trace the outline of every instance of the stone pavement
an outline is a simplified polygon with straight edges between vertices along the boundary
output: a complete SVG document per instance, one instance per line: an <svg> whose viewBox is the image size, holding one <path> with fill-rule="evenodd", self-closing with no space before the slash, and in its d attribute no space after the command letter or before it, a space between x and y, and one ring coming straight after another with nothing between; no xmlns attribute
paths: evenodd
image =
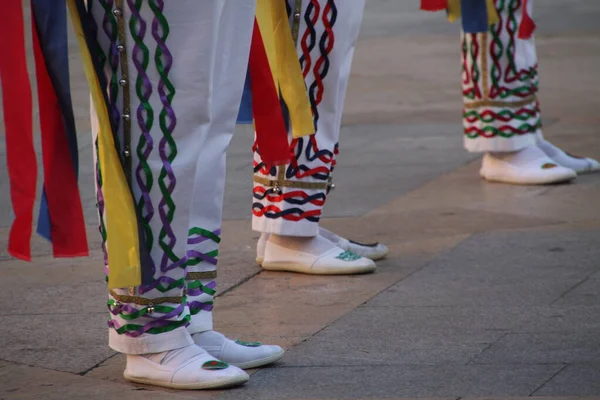
<svg viewBox="0 0 600 400"><path fill-rule="evenodd" d="M540 187L522 187L484 183L477 177L478 161L461 149L457 26L443 23L443 15L418 13L415 1L369 0L362 38L359 42L347 104L335 190L327 209L323 226L359 240L380 240L390 245L391 253L374 275L351 277L319 277L261 271L253 262L256 236L250 230L251 132L243 128L233 141L229 159L229 173L216 319L217 329L237 338L279 343L290 349L286 357L273 367L255 371L246 386L225 392L177 392L127 384L121 377L124 359L106 347L105 295L93 204L91 157L86 88L76 56L72 58L78 120L81 133L82 187L93 252L89 259L53 260L47 244L35 239L35 263L25 265L0 253L0 399L153 399L204 398L235 399L362 399L423 397L441 399L538 397L556 399L600 396L600 175L579 177L574 184ZM547 137L568 151L600 158L600 84L596 83L600 65L600 3L596 0L548 0L536 3L539 29L538 48L541 64L541 100ZM0 172L0 248L5 251L10 217L5 169Z"/></svg>

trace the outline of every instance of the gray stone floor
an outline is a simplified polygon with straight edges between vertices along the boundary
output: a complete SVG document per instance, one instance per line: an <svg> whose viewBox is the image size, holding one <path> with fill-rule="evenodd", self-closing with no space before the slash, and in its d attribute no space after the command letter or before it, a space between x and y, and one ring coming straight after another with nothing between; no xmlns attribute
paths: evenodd
<svg viewBox="0 0 600 400"><path fill-rule="evenodd" d="M216 319L217 328L232 337L278 343L288 348L288 354L279 364L254 372L247 386L225 392L178 392L127 384L121 377L125 359L106 347L105 292L95 223L86 85L75 52L72 61L73 82L82 162L82 191L92 250L90 259L52 260L49 246L38 238L33 241L35 260L30 265L10 259L5 252L11 216L5 167L0 174L0 399L159 399L198 398L253 399L502 398L544 397L556 399L600 396L600 175L582 176L569 185L528 187L488 184L478 179L478 158L463 151L461 140L457 25L446 24L442 14L419 13L416 1L368 0L362 35L358 45L347 101L336 182L323 225L357 240L379 240L389 245L392 252L373 275L354 277L319 277L261 271L253 262L255 234L250 231L251 131L240 126L229 153L224 231ZM547 138L571 152L600 158L600 83L600 3L596 0L547 0L536 2L541 81L541 101ZM6 155L2 142L0 156Z"/></svg>

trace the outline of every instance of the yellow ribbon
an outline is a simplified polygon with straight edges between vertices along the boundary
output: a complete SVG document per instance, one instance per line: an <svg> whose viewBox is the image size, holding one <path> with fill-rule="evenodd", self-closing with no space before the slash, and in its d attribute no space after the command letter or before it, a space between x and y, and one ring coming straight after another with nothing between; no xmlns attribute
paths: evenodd
<svg viewBox="0 0 600 400"><path fill-rule="evenodd" d="M486 0L487 11L488 17L488 22L490 26L499 22L500 20L498 12L494 2L494 0Z"/></svg>
<svg viewBox="0 0 600 400"><path fill-rule="evenodd" d="M102 188L105 202L105 224L108 238L107 245L109 267L109 288L121 288L141 285L141 270L139 252L139 243L137 221L133 204L133 200L116 150L107 108L104 100L103 91L95 72L91 56L85 38L75 0L68 0L68 5L82 57L85 71L99 123L98 144L98 156L103 182Z"/></svg>
<svg viewBox="0 0 600 400"><path fill-rule="evenodd" d="M290 119L293 137L299 137L314 134L315 131L312 112L301 68L298 59L284 2L280 0L258 0L256 16L276 87L278 87L290 113Z"/></svg>
<svg viewBox="0 0 600 400"><path fill-rule="evenodd" d="M450 22L454 22L459 19L460 19L461 15L461 0L448 0L448 19Z"/></svg>

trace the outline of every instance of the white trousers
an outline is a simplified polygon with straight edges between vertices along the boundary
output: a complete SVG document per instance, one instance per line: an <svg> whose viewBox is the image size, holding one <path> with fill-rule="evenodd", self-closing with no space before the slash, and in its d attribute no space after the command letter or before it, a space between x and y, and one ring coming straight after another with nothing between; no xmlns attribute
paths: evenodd
<svg viewBox="0 0 600 400"><path fill-rule="evenodd" d="M243 87L254 20L255 2L251 0L208 0L146 1L92 0L87 7L96 25L95 30L108 85L109 109L118 128L119 144L125 158L130 157L132 187L136 206L140 214L154 273L152 284L136 288L112 290L109 295L109 344L114 350L129 354L156 353L192 344L191 334L212 329L212 313L225 177L225 153L233 133ZM102 234L107 244L112 238L106 237L102 190L102 178L98 172L97 191Z"/></svg>
<svg viewBox="0 0 600 400"><path fill-rule="evenodd" d="M331 173L335 167L343 108L355 46L358 36L365 4L365 0L286 0L293 32L297 32L297 50L312 107L317 134L307 137L291 140L290 150L293 154L292 162L287 166L266 168L254 144L254 172L259 181L264 182L264 178L278 182L276 187L268 187L255 180L253 192L253 227L254 231L296 236L315 236L318 232L318 224L331 182Z"/></svg>

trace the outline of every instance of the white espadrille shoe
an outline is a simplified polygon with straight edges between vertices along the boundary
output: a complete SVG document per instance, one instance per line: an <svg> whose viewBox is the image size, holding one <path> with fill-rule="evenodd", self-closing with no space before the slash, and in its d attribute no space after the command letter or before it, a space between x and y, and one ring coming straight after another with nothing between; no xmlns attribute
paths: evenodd
<svg viewBox="0 0 600 400"><path fill-rule="evenodd" d="M571 181L577 177L577 173L573 170L559 165L536 146L531 146L518 152L505 154L503 153L486 153L483 158L480 173L483 178L489 181L527 185L538 185L559 183Z"/></svg>
<svg viewBox="0 0 600 400"><path fill-rule="evenodd" d="M324 228L319 227L319 234L344 250L346 250L366 258L376 261L380 260L386 257L389 252L388 247L378 242L366 244L344 238ZM270 234L262 233L258 240L256 250L257 250L256 261L257 264L261 265L264 259L265 248Z"/></svg>
<svg viewBox="0 0 600 400"><path fill-rule="evenodd" d="M186 347L161 353L141 355L127 355L127 365L123 375L125 379L132 382L175 389L197 390L204 389L221 389L240 385L246 383L249 379L249 375L239 368L221 361L210 355L207 351L193 344Z"/></svg>
<svg viewBox="0 0 600 400"><path fill-rule="evenodd" d="M335 245L322 236L317 236L308 240L315 242L307 246L299 246L294 248L283 244L276 243L271 236L266 242L263 261L261 265L263 269L275 271L285 271L319 275L334 275L359 274L373 272L376 268L375 263L371 260L339 247Z"/></svg>

